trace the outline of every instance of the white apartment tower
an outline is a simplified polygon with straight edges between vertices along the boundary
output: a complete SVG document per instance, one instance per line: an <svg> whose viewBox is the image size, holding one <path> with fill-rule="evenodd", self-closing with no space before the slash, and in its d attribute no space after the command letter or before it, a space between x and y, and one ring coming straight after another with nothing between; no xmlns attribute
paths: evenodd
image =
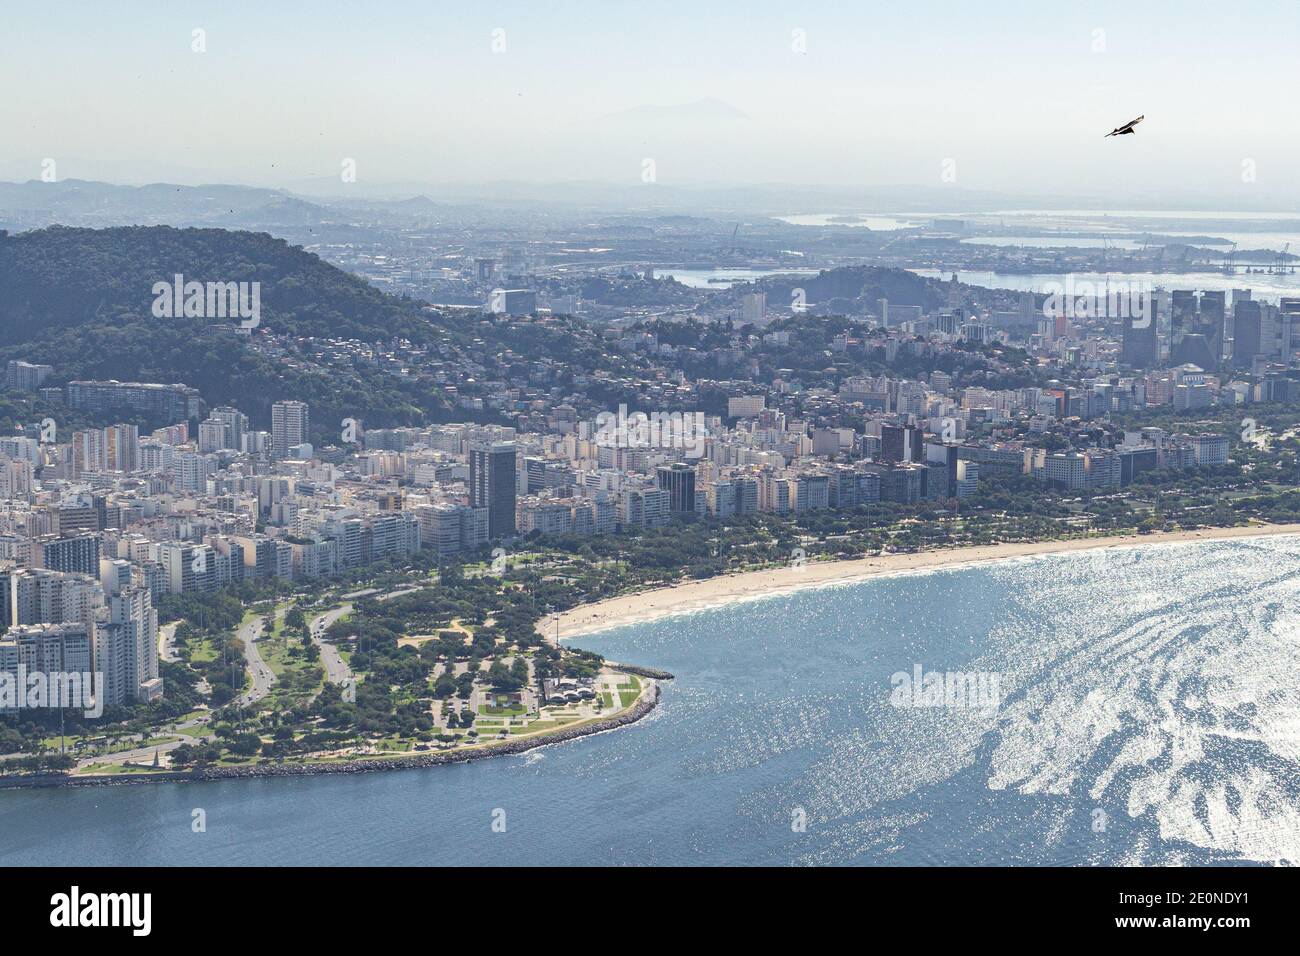
<svg viewBox="0 0 1300 956"><path fill-rule="evenodd" d="M296 401L283 401L272 404L272 454L275 459L287 459L289 448L307 443L309 421L308 404Z"/></svg>

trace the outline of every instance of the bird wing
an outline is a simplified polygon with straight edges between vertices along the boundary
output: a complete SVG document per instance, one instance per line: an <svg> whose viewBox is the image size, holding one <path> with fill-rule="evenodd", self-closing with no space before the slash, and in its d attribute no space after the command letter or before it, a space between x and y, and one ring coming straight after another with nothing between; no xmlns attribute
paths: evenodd
<svg viewBox="0 0 1300 956"><path fill-rule="evenodd" d="M1133 132L1133 128L1144 119L1144 114L1131 121L1121 126L1117 127L1102 138Z"/></svg>

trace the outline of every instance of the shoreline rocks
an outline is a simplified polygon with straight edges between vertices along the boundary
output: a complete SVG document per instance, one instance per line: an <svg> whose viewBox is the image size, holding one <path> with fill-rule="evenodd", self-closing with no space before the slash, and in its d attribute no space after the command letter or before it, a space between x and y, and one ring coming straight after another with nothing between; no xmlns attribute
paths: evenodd
<svg viewBox="0 0 1300 956"><path fill-rule="evenodd" d="M637 665L630 665L612 662L607 662L612 668L625 673L656 680L671 680L675 679L674 675L666 671Z"/></svg>

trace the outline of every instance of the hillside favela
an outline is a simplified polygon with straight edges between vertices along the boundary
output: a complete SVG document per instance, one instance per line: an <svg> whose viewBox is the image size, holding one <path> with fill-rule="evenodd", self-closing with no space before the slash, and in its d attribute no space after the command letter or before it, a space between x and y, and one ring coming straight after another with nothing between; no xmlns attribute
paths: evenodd
<svg viewBox="0 0 1300 956"><path fill-rule="evenodd" d="M12 867L460 866L1262 867L1300 863L1300 459L1300 201L1293 166L1296 126L1262 131L1255 105L1211 90L1212 66L1255 78L1293 57L1298 18L1275 3L1277 31L1246 62L1233 26L1157 4L1022 12L928 4L929 12L757 9L742 22L667 8L637 37L628 11L459 10L396 2L352 34L322 3L298 14L234 5L83 7L71 38L31 13L16 14L10 84L57 44L72 44L103 73L0 105L0 120L18 130L0 164L0 858ZM931 45L958 70L1021 50L1049 79L980 74L967 89L891 67L927 59ZM215 125L247 123L246 140L206 133L193 109L168 142L142 141L131 118L187 101ZM293 54L314 92L277 59L292 36L339 60L339 77ZM1097 922L1161 911L1126 902L1121 881L1084 909ZM1249 927L1231 892L1177 916ZM1024 112L1043 112L1044 131L1008 143L1012 131Z"/></svg>

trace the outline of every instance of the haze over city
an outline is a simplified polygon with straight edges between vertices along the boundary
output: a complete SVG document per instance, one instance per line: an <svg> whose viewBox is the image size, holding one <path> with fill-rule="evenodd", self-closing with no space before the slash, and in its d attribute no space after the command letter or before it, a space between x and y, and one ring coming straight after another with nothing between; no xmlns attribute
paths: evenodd
<svg viewBox="0 0 1300 956"><path fill-rule="evenodd" d="M684 3L538 4L356 3L138 3L129 18L99 2L61 4L57 18L37 4L7 10L0 83L23 94L0 100L0 126L12 132L0 159L0 179L38 179L45 158L57 160L60 177L118 182L241 183L337 194L343 160L355 160L354 195L508 180L534 184L590 181L641 186L647 158L661 186L779 183L848 186L939 185L950 190L1102 200L1133 208L1170 199L1252 209L1300 199L1286 172L1300 155L1300 118L1287 71L1300 37L1296 5L1261 2L1089 3L1059 9L1032 3L789 4L764 0L734 11ZM1139 136L1103 142L1104 132L1141 112L1148 116ZM1253 179L1242 181L1245 160L1253 162Z"/></svg>

